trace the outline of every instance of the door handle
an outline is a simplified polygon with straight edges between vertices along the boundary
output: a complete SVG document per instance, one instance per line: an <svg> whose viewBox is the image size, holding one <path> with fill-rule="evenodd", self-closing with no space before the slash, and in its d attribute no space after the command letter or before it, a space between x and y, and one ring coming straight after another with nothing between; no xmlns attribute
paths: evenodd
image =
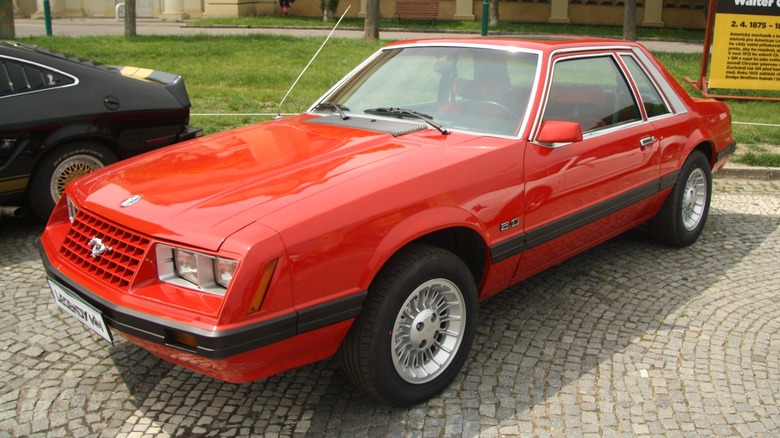
<svg viewBox="0 0 780 438"><path fill-rule="evenodd" d="M656 140L657 139L653 136L648 136L650 137L645 137L641 139L640 140L640 146L641 148L645 148L653 144Z"/></svg>

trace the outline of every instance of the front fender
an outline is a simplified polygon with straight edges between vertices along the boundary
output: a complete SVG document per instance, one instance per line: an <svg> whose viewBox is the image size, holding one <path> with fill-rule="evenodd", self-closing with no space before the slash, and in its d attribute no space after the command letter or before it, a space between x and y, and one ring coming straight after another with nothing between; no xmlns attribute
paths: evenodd
<svg viewBox="0 0 780 438"><path fill-rule="evenodd" d="M415 241L447 229L464 228L472 231L478 235L483 243L488 241L488 227L472 213L464 209L452 206L447 206L421 211L404 219L393 227L380 241L368 262L361 283L366 289L387 261L402 248Z"/></svg>

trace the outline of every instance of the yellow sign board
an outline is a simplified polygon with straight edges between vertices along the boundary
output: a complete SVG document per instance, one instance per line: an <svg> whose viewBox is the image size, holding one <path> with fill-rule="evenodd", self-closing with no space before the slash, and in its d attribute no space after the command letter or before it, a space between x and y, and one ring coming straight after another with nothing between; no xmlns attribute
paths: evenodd
<svg viewBox="0 0 780 438"><path fill-rule="evenodd" d="M780 0L717 0L717 4L709 79L709 88L753 89L758 90L780 90Z"/></svg>

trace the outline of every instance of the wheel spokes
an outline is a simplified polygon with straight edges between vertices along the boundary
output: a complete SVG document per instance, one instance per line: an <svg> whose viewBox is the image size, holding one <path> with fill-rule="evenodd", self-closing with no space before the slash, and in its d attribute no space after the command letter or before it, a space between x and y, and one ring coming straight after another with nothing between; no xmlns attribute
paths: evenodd
<svg viewBox="0 0 780 438"><path fill-rule="evenodd" d="M691 231L697 227L704 216L707 193L707 189L706 177L701 169L695 169L691 174L686 182L682 203L682 212L681 210L683 224L687 231Z"/></svg>
<svg viewBox="0 0 780 438"><path fill-rule="evenodd" d="M461 292L455 284L445 279L435 279L420 285L408 298L400 310L396 319L393 337L393 362L396 370L403 379L412 383L423 383L431 380L440 374L455 357L464 334L465 327L464 300Z"/></svg>

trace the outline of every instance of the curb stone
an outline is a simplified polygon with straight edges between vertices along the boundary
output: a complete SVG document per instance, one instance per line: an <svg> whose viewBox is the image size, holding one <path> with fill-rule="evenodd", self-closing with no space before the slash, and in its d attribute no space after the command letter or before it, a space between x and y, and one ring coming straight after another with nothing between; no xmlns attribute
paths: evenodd
<svg viewBox="0 0 780 438"><path fill-rule="evenodd" d="M712 174L716 178L733 178L759 180L780 180L780 168L768 167L735 165L727 164L724 168Z"/></svg>

